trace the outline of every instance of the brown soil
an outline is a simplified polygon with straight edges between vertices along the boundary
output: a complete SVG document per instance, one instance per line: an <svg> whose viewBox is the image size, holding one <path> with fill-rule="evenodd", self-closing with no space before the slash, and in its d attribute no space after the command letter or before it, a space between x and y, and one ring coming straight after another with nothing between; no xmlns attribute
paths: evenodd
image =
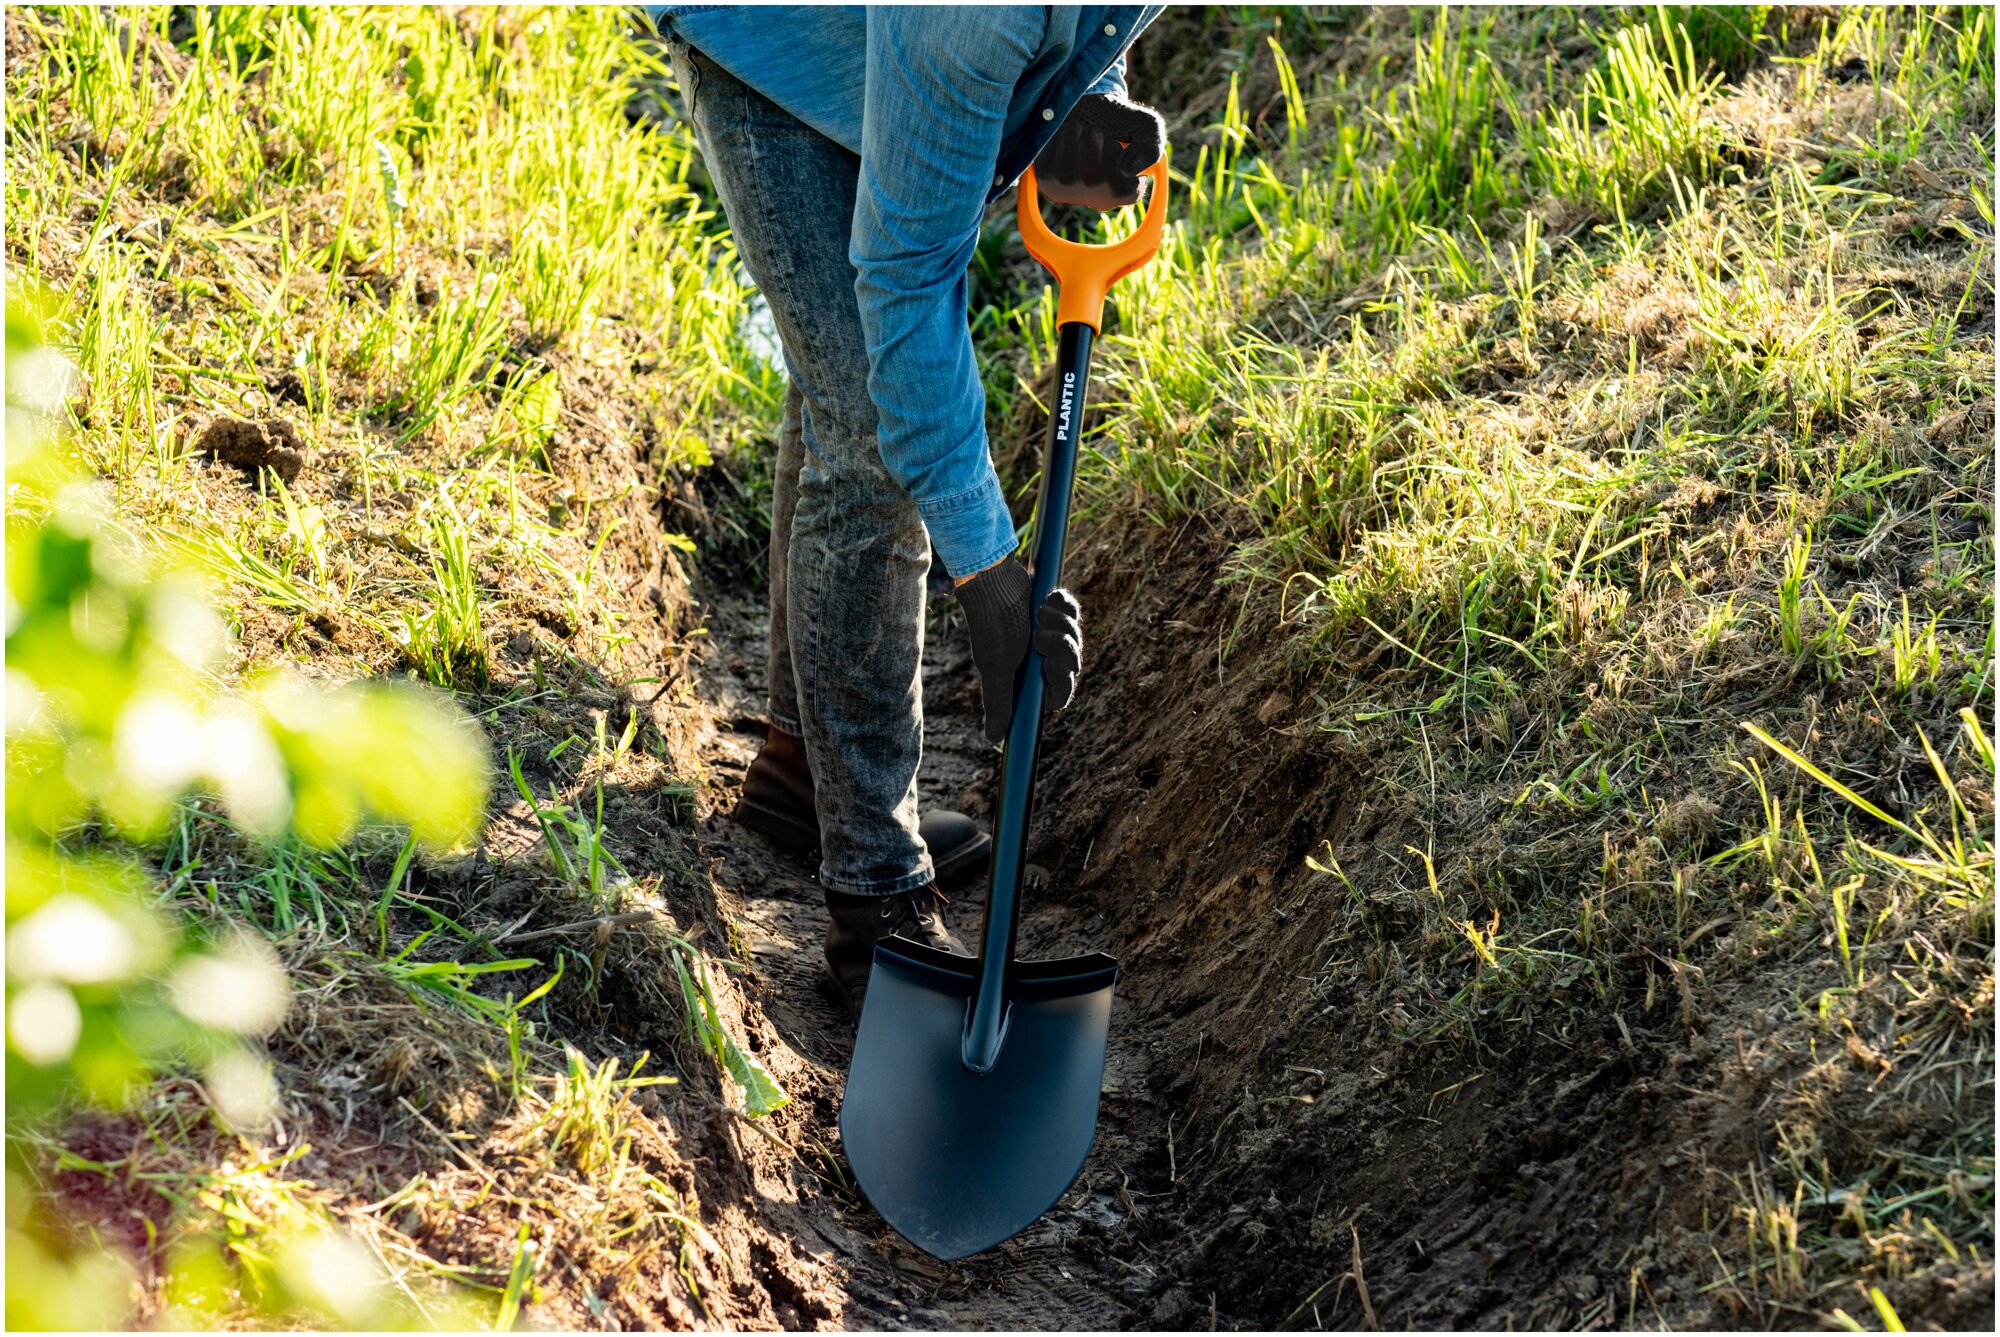
<svg viewBox="0 0 2000 1337"><path fill-rule="evenodd" d="M1128 1053L1113 1053L1097 1153L1074 1189L1032 1230L987 1255L955 1265L938 1264L900 1239L867 1207L848 1180L838 1147L837 1121L852 1025L819 989L824 913L810 858L788 856L723 815L762 737L763 617L755 604L732 600L713 610L708 621L716 647L702 668L702 687L714 706L713 727L702 743L719 809L703 823L719 899L749 944L759 1051L794 1100L771 1124L798 1157L752 1138L741 1139L748 1176L763 1201L753 1223L778 1281L789 1277L814 1304L787 1308L784 1287L765 1282L784 1326L1054 1328L1127 1326L1137 1317L1136 1294L1102 1246L1106 1226L1125 1217L1120 1168L1135 1150L1131 1112L1139 1076ZM979 736L976 691L960 623L939 606L930 617L925 668L926 754L920 782L925 807L948 806L985 816L994 752ZM1061 955L1097 942L1107 926L1071 923L1058 906L1031 907L1022 938L1034 955ZM977 941L981 892L970 888L953 898L949 918L963 939Z"/></svg>
<svg viewBox="0 0 2000 1337"><path fill-rule="evenodd" d="M1594 1033L1539 1036L1500 1057L1396 1043L1380 1007L1307 987L1323 955L1338 892L1304 858L1326 840L1350 867L1402 850L1406 813L1371 791L1371 760L1298 727L1280 641L1243 645L1218 666L1215 631L1236 622L1241 588L1219 583L1224 537L1194 532L1174 537L1127 519L1083 538L1073 579L1093 617L1092 689L1050 728L1031 858L1050 875L1032 904L1023 940L1033 956L1105 949L1122 959L1098 1143L1076 1187L1030 1232L983 1257L943 1267L904 1244L858 1199L842 1171L835 1130L849 1027L816 990L820 911L808 868L716 816L704 823L720 901L748 936L756 973L744 1016L762 1032L761 1052L798 1099L773 1122L799 1160L744 1135L745 1175L762 1200L751 1227L774 1300L797 1284L821 1309L773 1307L783 1324L984 1328L1556 1327L1814 1322L1820 1311L1714 1286L1716 1225L1728 1221L1770 1103L1802 1063L1761 1043L1791 1001L1763 990L1709 998L1668 1026L1610 1018ZM956 618L933 619L927 650L925 800L984 814L991 773ZM756 749L763 650L754 606L730 601L710 613L715 648L701 672L717 721L701 744L720 803ZM1920 1321L1943 1322L1993 1303L1990 1267L1897 1293ZM954 904L960 935L976 941L977 893Z"/></svg>
<svg viewBox="0 0 2000 1337"><path fill-rule="evenodd" d="M535 743L618 724L636 704L665 767L608 777L605 816L618 855L666 923L748 968L720 981L726 1019L794 1097L791 1106L753 1127L683 1032L669 954L647 932L620 933L590 980L558 991L563 1035L593 1059L658 1054L683 1084L635 1101L633 1158L698 1213L711 1245L615 1268L547 1168L522 1154L537 1138L479 1069L491 1028L293 956L300 1003L275 1045L290 1121L272 1150L311 1146L291 1167L345 1216L424 1175L433 1207L410 1206L395 1226L437 1260L503 1277L521 1202L555 1199L539 1219L560 1263L531 1316L553 1326L1034 1328L1543 1327L1814 1321L1820 1311L1715 1286L1716 1223L1728 1221L1770 1104L1805 1065L1763 1041L1792 1000L1758 987L1692 997L1665 1024L1637 1011L1485 1052L1399 1040L1395 980L1366 996L1325 991L1323 966L1356 896L1307 862L1334 854L1362 888L1390 885L1388 866L1418 835L1409 803L1380 781L1388 756L1311 729L1312 687L1293 674L1279 633L1217 649L1225 628L1273 624L1242 613L1243 586L1221 581L1230 536L1192 528L1168 534L1131 515L1081 526L1071 576L1091 619L1085 692L1048 729L1031 858L1047 875L1033 895L1022 941L1031 956L1105 950L1122 959L1097 1145L1078 1182L1036 1227L984 1256L941 1266L896 1237L856 1193L839 1154L837 1119L851 1027L817 989L822 912L809 861L785 856L725 817L762 730L763 619L755 591L725 588L699 609L654 507L625 487L645 466L631 434L607 408L556 455L579 491L620 501L624 524L603 553L633 638L611 664L564 659L567 636L525 592L510 595L494 625L496 695L541 674L550 689L530 708L493 715L496 748L521 747L536 791L586 792ZM494 934L578 917L551 896L532 814L503 790L483 848L462 863L425 869L416 890L463 924ZM976 691L958 617L941 603L929 623L923 800L986 816L995 755L978 737ZM133 1178L69 1173L64 1197L80 1219L135 1245L168 1214ZM1906 1318L1957 1324L1992 1305L1990 1266L1889 1288ZM141 1169L148 1154L144 1119L87 1124L70 1143L86 1159ZM252 619L245 637L261 653L317 654L314 646ZM978 889L954 898L954 928L976 942ZM700 776L692 841L674 777ZM1385 895L1362 908L1400 932ZM486 1174L522 1195L487 1203Z"/></svg>
<svg viewBox="0 0 2000 1337"><path fill-rule="evenodd" d="M1239 624L1242 586L1220 581L1229 536L1189 528L1171 535L1129 515L1081 528L1071 577L1092 619L1085 692L1049 729L1030 859L1043 871L1022 932L1026 955L1107 950L1122 960L1096 1147L1076 1184L1034 1228L983 1256L944 1266L904 1243L860 1198L842 1162L836 1125L852 1028L818 989L822 911L810 861L783 854L726 816L762 732L763 615L753 590L721 590L699 609L653 510L634 499L604 559L626 592L630 642L616 664L561 666L552 629L518 608L496 631L496 692L522 683L538 660L556 691L532 733L524 716L497 716L495 746L523 745L537 792L576 782L529 746L641 705L666 768L604 787L613 848L667 924L748 968L719 980L726 1020L793 1096L790 1106L753 1126L683 1031L669 956L647 932L619 933L593 979L557 991L565 1035L592 1059L659 1054L683 1084L635 1100L633 1159L697 1212L708 1242L632 1269L573 1223L581 1205L526 1151L537 1138L478 1069L494 1038L484 1025L293 959L301 1002L274 1045L290 1112L280 1145L311 1144L287 1171L320 1186L345 1217L424 1175L428 1190L395 1224L433 1258L502 1280L518 1220L541 1221L557 1265L529 1317L550 1327L984 1328L1602 1327L1816 1321L1819 1311L1714 1287L1716 1223L1728 1221L1769 1103L1801 1063L1760 1044L1787 997L1706 997L1670 1025L1609 1017L1592 1033L1539 1034L1500 1055L1400 1042L1394 1003L1322 991L1322 966L1346 892L1306 860L1332 851L1358 877L1415 838L1407 805L1377 785L1381 758L1306 727L1310 701L1277 634L1217 653L1219 630ZM502 792L483 849L461 864L424 870L421 895L476 930L560 923L576 914L550 899L532 814ZM926 641L924 803L987 815L995 755L979 738L975 682L957 613L937 604ZM1955 1324L1992 1306L1990 1266L1889 1288L1906 1318ZM149 1193L65 1174L66 1202L113 1238L137 1239L164 1211ZM639 459L611 426L562 462L592 493L615 495ZM145 1162L143 1122L88 1124L71 1142L92 1160ZM667 779L699 774L694 845ZM976 942L981 895L976 887L953 898L953 928ZM487 1201L488 1174L516 1195Z"/></svg>
<svg viewBox="0 0 2000 1337"><path fill-rule="evenodd" d="M530 1319L559 1327L954 1328L1558 1327L1818 1322L1827 1304L1791 1304L1722 1279L1746 1168L1772 1158L1759 1136L1811 1059L1768 1042L1794 1003L1781 972L1750 973L1727 991L1689 984L1678 1009L1601 1009L1594 1025L1516 1027L1471 1046L1412 1040L1395 943L1419 931L1395 896L1429 821L1441 832L1440 877L1503 861L1493 802L1459 797L1424 815L1392 774L1424 739L1323 732L1324 695L1394 671L1358 660L1345 675L1300 675L1292 642L1225 571L1232 536L1194 525L1166 532L1129 513L1078 525L1071 573L1090 622L1083 691L1047 732L1031 858L1047 875L1032 895L1022 942L1031 956L1106 950L1122 960L1097 1144L1077 1183L1036 1227L982 1257L941 1266L896 1237L858 1195L840 1158L837 1119L851 1027L817 989L822 912L811 869L725 817L762 730L763 616L740 551L705 561L731 581L691 581L665 531L715 532L715 469L650 490L644 431L582 361L565 367L565 401L584 406L550 447L554 498L592 498L615 532L598 557L629 641L601 662L550 594L516 572L487 574L495 752L517 749L535 791L587 804L594 775L550 750L641 711L640 747L602 779L611 847L667 926L747 968L718 979L724 1018L794 1097L789 1107L753 1126L685 1028L669 950L658 933L621 930L552 996L559 1032L593 1062L650 1054L682 1083L632 1100L632 1163L668 1186L706 1233L679 1237L647 1201L600 1203L489 1076L505 1060L493 1030L351 964L328 970L323 942L287 948L300 1002L274 1045L288 1116L271 1153L311 1147L287 1167L351 1225L420 1177L425 1194L379 1224L471 1277L503 1281L519 1224L534 1224L551 1260ZM467 860L421 868L414 891L473 932L535 931L584 916L554 892L533 815L502 780L484 846ZM944 602L933 610L926 652L924 802L986 816L994 776L961 627ZM153 1155L146 1117L86 1124L71 1145L121 1173L61 1176L77 1221L135 1246L171 1214L131 1176ZM398 647L336 617L287 619L249 602L241 629L248 657L305 659L341 673L401 671ZM1913 1323L1960 1323L1993 1303L1991 1265L1886 1288ZM346 457L330 449L297 482L303 500L353 504ZM1323 967L1355 952L1354 923L1372 925L1383 966L1364 988ZM1717 818L1690 780L1662 833L1698 843ZM660 1242L619 1252L579 1219L606 1209ZM954 898L954 928L976 942L981 891ZM200 1095L167 1084L154 1093L154 1121ZM1885 1125L1922 1131L1925 1110L1911 1103L1884 1110ZM176 1155L242 1156L220 1133ZM407 944L429 921L399 909L393 938ZM223 420L240 439L284 440L253 423ZM225 509L244 500L234 485L204 489ZM1359 891L1313 868L1335 857Z"/></svg>
<svg viewBox="0 0 2000 1337"><path fill-rule="evenodd" d="M268 469L288 485L296 482L305 464L305 448L295 428L284 418L271 418L259 423L226 416L215 419L202 432L195 443L196 453L239 469L254 482L260 470Z"/></svg>

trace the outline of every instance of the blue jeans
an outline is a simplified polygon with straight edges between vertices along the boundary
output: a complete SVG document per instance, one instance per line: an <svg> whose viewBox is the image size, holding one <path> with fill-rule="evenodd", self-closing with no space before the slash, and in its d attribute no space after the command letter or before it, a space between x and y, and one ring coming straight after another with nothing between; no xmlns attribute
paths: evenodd
<svg viewBox="0 0 2000 1337"><path fill-rule="evenodd" d="M922 750L921 660L931 542L914 500L891 476L879 451L877 414L868 389L870 363L848 251L861 165L857 156L794 117L682 42L671 42L669 52L691 122L744 263L770 306L791 378L780 433L772 514L769 709L773 726L802 736L815 784L822 844L821 883L849 894L892 895L932 881L932 861L918 834L917 774Z"/></svg>

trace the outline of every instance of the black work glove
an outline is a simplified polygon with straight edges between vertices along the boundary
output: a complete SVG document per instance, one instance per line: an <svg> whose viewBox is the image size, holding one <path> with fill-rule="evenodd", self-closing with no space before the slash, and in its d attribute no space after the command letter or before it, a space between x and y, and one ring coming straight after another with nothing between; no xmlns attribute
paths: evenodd
<svg viewBox="0 0 2000 1337"><path fill-rule="evenodd" d="M1165 144L1164 123L1155 109L1111 95L1089 94L1079 100L1056 134L1036 158L1035 169L1040 195L1047 201L1105 211L1139 201L1141 174L1161 158Z"/></svg>
<svg viewBox="0 0 2000 1337"><path fill-rule="evenodd" d="M975 667L981 680L986 736L994 744L1004 741L1013 714L1015 677L1030 645L1031 577L1025 565L1012 556L955 587L954 593L966 615ZM1045 685L1044 710L1060 710L1070 702L1080 670L1082 636L1080 605L1066 589L1052 591L1034 617L1033 646L1042 654Z"/></svg>

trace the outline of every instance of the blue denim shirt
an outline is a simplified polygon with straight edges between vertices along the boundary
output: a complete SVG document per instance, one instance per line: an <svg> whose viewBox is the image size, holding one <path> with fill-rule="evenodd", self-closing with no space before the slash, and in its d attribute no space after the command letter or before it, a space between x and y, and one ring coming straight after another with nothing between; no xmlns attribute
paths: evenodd
<svg viewBox="0 0 2000 1337"><path fill-rule="evenodd" d="M1016 550L1016 533L986 445L984 396L966 320L969 266L984 209L1027 168L1086 92L1123 92L1124 53L1163 6L777 6L667 5L647 9L663 38L687 44L861 159L861 175L850 243L860 315L870 354L869 391L878 415L880 451L893 478L913 496L946 569L959 577L983 569Z"/></svg>

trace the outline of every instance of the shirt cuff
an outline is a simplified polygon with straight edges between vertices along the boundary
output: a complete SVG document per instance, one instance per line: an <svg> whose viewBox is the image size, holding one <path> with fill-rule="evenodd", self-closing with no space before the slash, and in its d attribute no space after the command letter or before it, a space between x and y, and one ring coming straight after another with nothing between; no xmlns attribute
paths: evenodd
<svg viewBox="0 0 2000 1337"><path fill-rule="evenodd" d="M1126 71L1126 58L1121 54L1085 92L1085 96L1100 95L1124 98L1127 94Z"/></svg>
<svg viewBox="0 0 2000 1337"><path fill-rule="evenodd" d="M950 576L967 577L1000 561L1018 549L1018 538L999 482L989 460L982 481L970 489L941 498L915 501L933 543Z"/></svg>

